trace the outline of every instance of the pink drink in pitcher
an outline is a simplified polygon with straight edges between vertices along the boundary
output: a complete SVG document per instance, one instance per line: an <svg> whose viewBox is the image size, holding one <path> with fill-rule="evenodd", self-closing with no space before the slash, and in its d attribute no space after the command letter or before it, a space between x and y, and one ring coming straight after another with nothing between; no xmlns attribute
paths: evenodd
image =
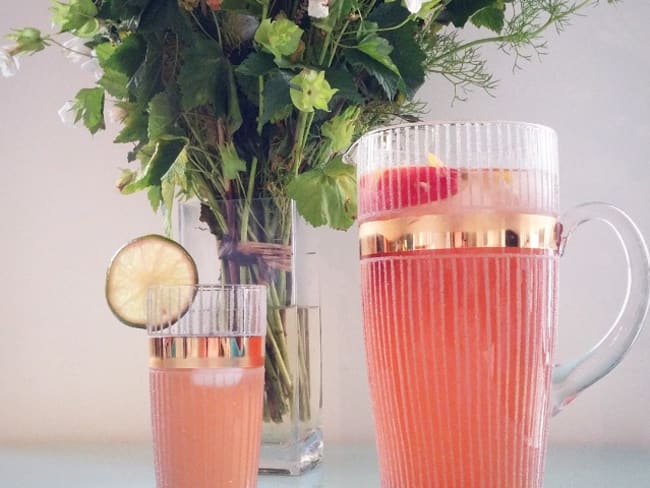
<svg viewBox="0 0 650 488"><path fill-rule="evenodd" d="M382 488L542 488L548 419L617 364L638 335L648 306L648 252L637 229L621 211L604 204L586 204L559 218L557 154L555 132L543 126L503 122L464 122L432 124L410 124L380 129L365 135L351 151L358 168L362 303L366 348ZM566 239L580 223L597 218L615 226L627 250L633 296L627 301L617 323L599 344L576 362L555 366L553 361L557 323L558 264Z"/></svg>

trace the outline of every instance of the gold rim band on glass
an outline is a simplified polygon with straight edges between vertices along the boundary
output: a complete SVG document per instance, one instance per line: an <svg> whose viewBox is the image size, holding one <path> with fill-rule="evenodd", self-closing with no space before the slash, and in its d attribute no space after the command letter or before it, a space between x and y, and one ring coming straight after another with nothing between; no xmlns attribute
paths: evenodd
<svg viewBox="0 0 650 488"><path fill-rule="evenodd" d="M558 252L561 233L561 226L555 216L513 213L509 214L497 213L478 213L461 215L432 215L410 216L361 223L359 228L360 248L360 257L367 257L412 251L475 248L506 248L535 249Z"/></svg>
<svg viewBox="0 0 650 488"><path fill-rule="evenodd" d="M240 337L149 337L149 365L153 368L214 368L227 367L250 368L260 367L264 365L264 337L260 336Z"/></svg>

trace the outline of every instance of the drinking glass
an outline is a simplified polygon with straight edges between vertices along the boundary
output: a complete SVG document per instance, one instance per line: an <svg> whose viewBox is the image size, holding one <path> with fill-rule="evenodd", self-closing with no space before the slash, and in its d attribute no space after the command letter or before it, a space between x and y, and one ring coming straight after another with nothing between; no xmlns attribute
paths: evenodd
<svg viewBox="0 0 650 488"><path fill-rule="evenodd" d="M262 419L264 364L264 346L266 322L266 287L255 285L184 286L159 286L151 288L148 295L147 324L149 343L150 382L155 471L157 488L202 488L225 487L252 488L256 486Z"/></svg>
<svg viewBox="0 0 650 488"><path fill-rule="evenodd" d="M637 337L648 309L648 250L637 228L623 212L610 205L595 202L573 208L560 217L557 144L555 131L539 125L508 122L451 122L387 127L366 134L351 150L349 156L357 166L363 320L382 487L537 488L542 487L548 420L582 391L613 369ZM590 220L606 221L622 243L627 261L628 286L621 312L605 337L581 358L554 366L558 295L558 263L568 239L579 225Z"/></svg>

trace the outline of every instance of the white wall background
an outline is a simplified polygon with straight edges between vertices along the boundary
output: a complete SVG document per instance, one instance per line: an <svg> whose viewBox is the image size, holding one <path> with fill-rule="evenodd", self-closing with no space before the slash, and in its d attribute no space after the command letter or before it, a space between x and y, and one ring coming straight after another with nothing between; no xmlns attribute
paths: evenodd
<svg viewBox="0 0 650 488"><path fill-rule="evenodd" d="M0 80L0 224L0 442L50 442L84 440L145 440L149 438L146 346L144 333L121 326L112 316L104 301L103 284L105 269L114 251L124 242L143 233L163 231L159 216L152 215L144 195L121 196L112 188L120 167L126 165L124 147L111 144L114 129L93 138L84 130L63 127L56 112L80 87L92 84L88 75L54 51L24 59L18 77ZM476 91L468 102L450 105L452 89L442 80L430 80L419 94L430 106L429 119L518 119L548 124L559 132L563 207L589 200L607 200L627 210L650 239L650 60L646 22L650 15L650 3L628 1L613 7L603 2L559 36L549 32L550 55L525 64L523 71L512 74L512 59L494 50L486 50L492 70L502 82L493 97ZM346 233L323 231L323 296L325 429L328 440L361 440L373 437L363 356L358 287L356 228ZM623 364L553 421L550 438L557 443L612 443L650 447L650 331L645 331ZM623 256L613 235L593 224L573 239L562 266L560 358L566 358L595 343L613 319L623 294ZM0 3L0 34L25 24L49 29L48 0Z"/></svg>

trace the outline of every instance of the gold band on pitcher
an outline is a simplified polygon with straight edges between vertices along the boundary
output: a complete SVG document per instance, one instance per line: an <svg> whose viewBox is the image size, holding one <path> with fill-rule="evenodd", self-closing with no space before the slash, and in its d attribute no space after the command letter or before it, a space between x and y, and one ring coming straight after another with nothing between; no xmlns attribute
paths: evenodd
<svg viewBox="0 0 650 488"><path fill-rule="evenodd" d="M264 366L264 337L259 336L243 337L149 337L149 363L151 368L214 368L227 367L250 368Z"/></svg>
<svg viewBox="0 0 650 488"><path fill-rule="evenodd" d="M364 257L412 251L472 248L505 248L538 249L556 252L559 248L561 226L555 217L542 215L514 213L510 214L496 213L484 213L467 215L431 215L400 217L389 219L362 223L359 228L360 246L360 256Z"/></svg>

